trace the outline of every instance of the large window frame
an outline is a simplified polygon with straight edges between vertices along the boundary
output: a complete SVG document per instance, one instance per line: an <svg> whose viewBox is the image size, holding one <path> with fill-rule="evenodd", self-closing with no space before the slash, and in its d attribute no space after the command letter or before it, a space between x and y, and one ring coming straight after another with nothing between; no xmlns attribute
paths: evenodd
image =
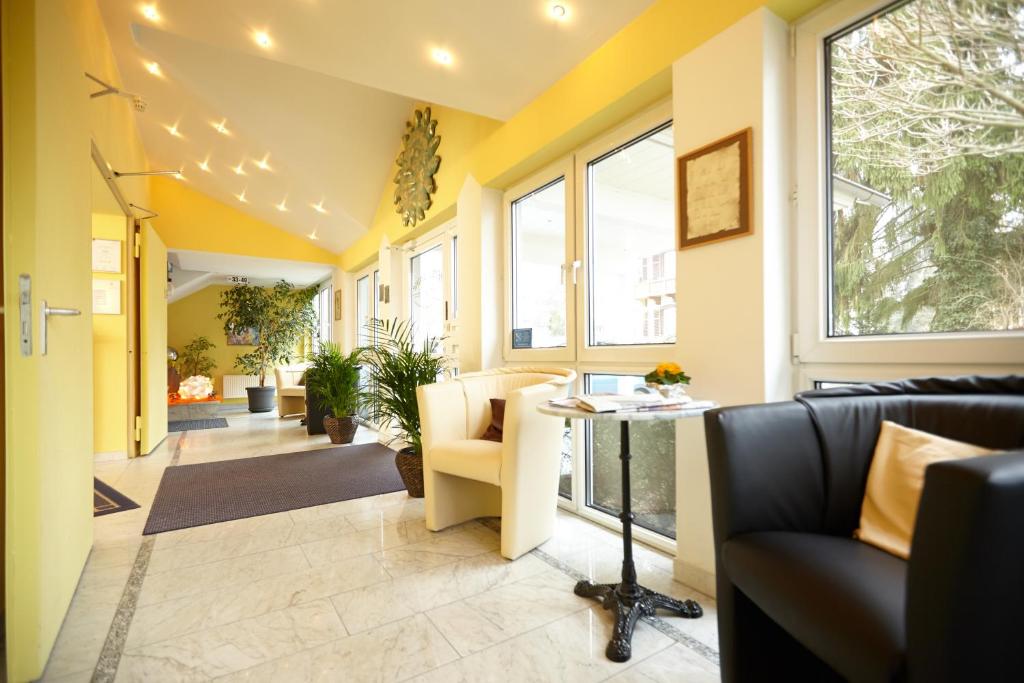
<svg viewBox="0 0 1024 683"><path fill-rule="evenodd" d="M506 362L539 366L550 365L575 369L578 378L569 393L582 393L587 374L644 375L659 361L678 359L682 353L677 331L676 342L665 344L594 346L589 344L588 332L590 321L586 304L589 284L588 243L586 203L589 199L585 189L588 164L604 157L672 121L671 103L666 101L652 107L579 148L565 157L507 189L503 203L505 256L503 260L505 274L504 295L503 356ZM564 260L566 308L566 348L511 349L511 339L515 257L512 230L512 205L515 201L560 180L565 179L566 205L566 251ZM586 455L587 428L584 420L571 420L572 444L572 500L558 496L559 507L613 530L622 531L619 518L587 505L590 473ZM675 554L677 545L674 539L635 525L633 531L635 539L669 554ZM679 276L676 269L677 301ZM673 254L678 257L673 239Z"/></svg>
<svg viewBox="0 0 1024 683"><path fill-rule="evenodd" d="M443 330L442 335L444 342L440 351L447 357L454 374L458 372L458 361L456 351L457 341L455 337L458 328L456 298L458 271L458 235L457 222L453 220L444 224L403 246L403 256L401 260L402 278L401 303L402 317L407 320L412 320L412 265L413 259L434 249L439 249L442 257L442 277L441 290L443 297L442 304L444 311Z"/></svg>
<svg viewBox="0 0 1024 683"><path fill-rule="evenodd" d="M906 377L908 365L927 365L941 368L944 375L952 372L950 366L974 366L992 364L1019 364L1024 355L1024 331L991 332L921 333L877 336L829 337L829 180L827 110L828 77L825 44L827 38L894 5L893 0L847 0L823 8L798 24L795 29L795 78L796 202L797 230L796 333L794 348L800 365L825 364L840 367L853 364L881 367L900 365L905 368L872 372L878 376L897 375ZM806 388L817 372L812 368L801 368L797 373L800 388Z"/></svg>

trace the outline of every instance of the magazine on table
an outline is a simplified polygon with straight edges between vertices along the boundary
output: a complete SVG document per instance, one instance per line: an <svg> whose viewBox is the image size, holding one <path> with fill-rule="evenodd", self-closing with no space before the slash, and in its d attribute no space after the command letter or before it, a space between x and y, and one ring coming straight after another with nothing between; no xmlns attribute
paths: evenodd
<svg viewBox="0 0 1024 683"><path fill-rule="evenodd" d="M694 401L689 395L676 398L666 398L657 393L627 394L597 393L573 396L563 399L553 399L549 403L554 406L569 408L574 408L594 413L623 412L648 412L677 410L685 406L691 408L710 407L712 402L702 401Z"/></svg>

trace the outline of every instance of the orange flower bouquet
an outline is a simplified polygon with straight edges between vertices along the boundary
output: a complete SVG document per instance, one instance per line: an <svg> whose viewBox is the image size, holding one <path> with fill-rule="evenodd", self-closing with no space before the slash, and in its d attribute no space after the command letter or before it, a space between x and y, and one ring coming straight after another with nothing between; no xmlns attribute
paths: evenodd
<svg viewBox="0 0 1024 683"><path fill-rule="evenodd" d="M691 379L682 369L679 365L673 362L664 362L657 365L656 369L644 376L645 382L649 384L662 385L689 384Z"/></svg>

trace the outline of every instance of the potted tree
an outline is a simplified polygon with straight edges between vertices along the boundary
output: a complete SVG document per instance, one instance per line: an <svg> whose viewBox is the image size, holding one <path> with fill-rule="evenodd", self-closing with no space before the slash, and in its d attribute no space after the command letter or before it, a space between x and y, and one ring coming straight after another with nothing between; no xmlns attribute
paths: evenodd
<svg viewBox="0 0 1024 683"><path fill-rule="evenodd" d="M440 338L428 338L418 347L409 321L371 319L368 324L371 339L376 339L376 343L363 351L364 361L369 370L368 388L363 397L371 420L393 428L396 440L401 440L407 445L396 454L396 466L411 497L423 497L423 469L421 431L416 395L416 386L435 383L446 369L445 359L439 354Z"/></svg>
<svg viewBox="0 0 1024 683"><path fill-rule="evenodd" d="M316 328L316 314L312 304L315 289L296 289L283 280L270 288L251 286L247 284L238 284L221 293L221 306L223 310L218 316L224 323L225 335L251 330L253 349L236 357L235 366L247 374L258 376L258 386L247 388L249 411L255 413L272 411L274 406L274 387L265 385L267 374L275 365L289 362L301 337L306 334L313 334Z"/></svg>
<svg viewBox="0 0 1024 683"><path fill-rule="evenodd" d="M310 356L311 365L305 372L308 403L319 406L324 412L323 425L333 444L351 444L358 427L355 419L360 400L359 379L361 349L356 349L346 356L341 351L336 343L322 342L318 351Z"/></svg>

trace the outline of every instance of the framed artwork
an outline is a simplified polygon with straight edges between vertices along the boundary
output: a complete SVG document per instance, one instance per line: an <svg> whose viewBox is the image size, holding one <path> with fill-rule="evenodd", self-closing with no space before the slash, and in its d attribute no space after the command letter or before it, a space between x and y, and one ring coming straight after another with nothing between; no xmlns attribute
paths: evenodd
<svg viewBox="0 0 1024 683"><path fill-rule="evenodd" d="M333 318L336 322L342 320L342 304L343 300L342 291L339 289L334 291L334 314Z"/></svg>
<svg viewBox="0 0 1024 683"><path fill-rule="evenodd" d="M677 180L679 236L679 249L685 249L711 242L752 234L752 129L747 129L704 146L680 157L677 162Z"/></svg>
<svg viewBox="0 0 1024 683"><path fill-rule="evenodd" d="M253 346L258 343L258 330L254 327L250 327L233 330L227 334L227 345L240 345Z"/></svg>

